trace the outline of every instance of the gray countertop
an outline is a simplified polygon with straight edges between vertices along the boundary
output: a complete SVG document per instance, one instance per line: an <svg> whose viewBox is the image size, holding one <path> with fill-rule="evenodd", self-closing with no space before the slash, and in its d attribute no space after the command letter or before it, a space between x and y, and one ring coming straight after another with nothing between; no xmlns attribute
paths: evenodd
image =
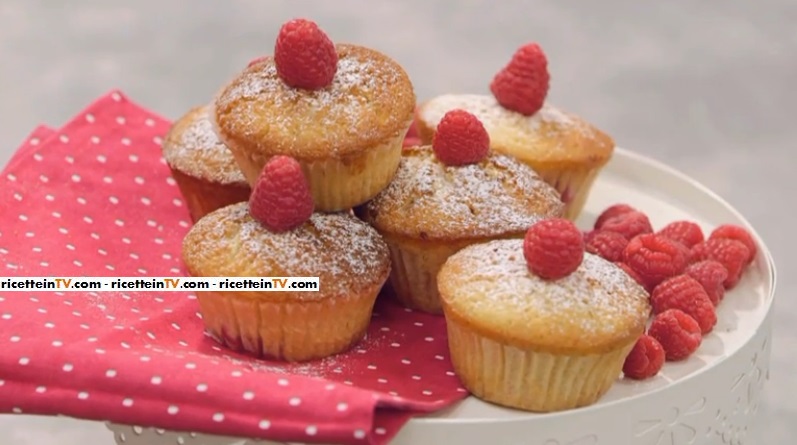
<svg viewBox="0 0 797 445"><path fill-rule="evenodd" d="M117 86L138 102L172 119L208 98L253 56L271 52L278 25L295 16L313 17L335 40L361 43L382 50L403 64L413 79L419 99L446 92L486 92L489 80L517 46L532 39L540 42L548 54L552 79L551 102L589 119L612 134L620 145L666 162L696 178L728 200L752 222L772 250L780 273L771 375L753 444L785 444L797 434L797 362L787 343L797 340L797 302L790 294L797 291L793 272L797 256L794 172L797 104L797 4L793 0L640 2L628 0L594 2L444 1L364 2L212 1L195 1L3 0L0 8L0 164L4 164L23 137L39 122L59 126L98 95ZM90 427L64 419L0 416L3 445L113 444L111 433L100 425Z"/></svg>

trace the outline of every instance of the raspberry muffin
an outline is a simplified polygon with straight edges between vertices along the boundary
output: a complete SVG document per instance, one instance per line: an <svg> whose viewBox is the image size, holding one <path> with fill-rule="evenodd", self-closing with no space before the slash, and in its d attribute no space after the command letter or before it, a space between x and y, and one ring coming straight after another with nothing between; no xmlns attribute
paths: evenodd
<svg viewBox="0 0 797 445"><path fill-rule="evenodd" d="M493 80L490 86L492 95L467 94L449 94L436 97L420 105L416 116L419 134L423 143L430 143L441 118L451 109L464 109L474 114L482 121L490 136L492 149L498 152L512 156L531 166L550 184L558 190L565 205L565 217L575 219L582 210L595 179L603 167L611 158L615 145L611 137L580 117L564 112L545 102L549 84L546 58L541 49L533 43L519 48L510 62Z"/></svg>
<svg viewBox="0 0 797 445"><path fill-rule="evenodd" d="M467 247L450 257L438 275L439 289L447 326L450 352L455 371L469 391L485 401L513 408L538 412L551 412L589 405L599 400L619 377L626 357L644 332L650 309L646 291L617 266L595 255L584 253L580 232L567 219L544 220L530 228L526 239L497 240Z"/></svg>
<svg viewBox="0 0 797 445"><path fill-rule="evenodd" d="M349 209L372 198L390 182L397 169L404 137L412 121L415 102L413 87L407 74L397 62L375 50L351 44L334 44L314 23L304 20L294 20L284 25L280 32L273 57L263 57L249 66L219 93L215 101L214 117L218 134L230 148L248 181L253 184L269 157L286 154L299 161L308 179L317 211L329 212Z"/></svg>
<svg viewBox="0 0 797 445"><path fill-rule="evenodd" d="M225 145L220 142L213 130L209 115L209 106L201 106L192 109L175 122L166 136L162 145L164 158L170 168L173 177L185 200L192 220L197 221L206 214L227 205L247 200L251 191L250 187L237 165L232 155Z"/></svg>
<svg viewBox="0 0 797 445"><path fill-rule="evenodd" d="M522 238L528 227L542 218L561 215L563 207L555 190L547 184L528 166L504 155L489 152L489 137L477 119L466 111L454 110L445 116L432 146L405 147L397 175L387 188L365 205L356 210L358 215L377 229L390 247L392 262L391 287L400 301L408 307L438 314L442 312L436 282L437 272L448 257L460 249L471 244L502 238Z"/></svg>
<svg viewBox="0 0 797 445"><path fill-rule="evenodd" d="M255 355L290 361L302 361L321 358L345 351L363 337L370 320L373 306L378 294L389 275L390 263L388 248L375 230L349 213L313 213L311 195L298 162L288 157L276 156L269 161L252 194L250 201L225 207L209 214L192 227L183 242L183 258L190 275L204 277L320 277L318 291L229 291L197 292L203 320L210 334L231 349L246 351Z"/></svg>

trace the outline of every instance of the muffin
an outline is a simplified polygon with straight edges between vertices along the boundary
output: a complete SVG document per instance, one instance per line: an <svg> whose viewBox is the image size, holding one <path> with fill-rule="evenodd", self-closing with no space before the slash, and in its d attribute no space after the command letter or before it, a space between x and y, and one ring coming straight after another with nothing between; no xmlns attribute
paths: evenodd
<svg viewBox="0 0 797 445"><path fill-rule="evenodd" d="M248 200L251 189L248 183L238 167L232 155L225 145L220 142L213 130L209 114L209 106L200 106L192 109L173 124L162 144L163 156L171 171L172 175L184 198L192 220L196 221L208 213L227 205Z"/></svg>
<svg viewBox="0 0 797 445"><path fill-rule="evenodd" d="M233 204L208 214L193 226L183 241L183 259L189 274L196 277L319 277L318 291L281 290L251 291L227 290L196 292L206 328L213 337L233 350L242 350L258 356L291 361L302 361L321 358L345 351L363 337L369 323L374 303L390 272L389 249L376 231L350 213L312 213L309 187L296 178L302 174L299 163L286 157L274 157L265 167L248 203Z"/></svg>
<svg viewBox="0 0 797 445"><path fill-rule="evenodd" d="M218 134L230 148L248 181L253 184L268 158L277 155L287 155L299 160L310 183L316 209L323 212L333 212L351 208L372 198L390 182L397 169L404 137L412 121L416 103L413 87L407 74L398 63L377 51L353 44L339 44L333 47L335 57L331 82L319 89L297 88L284 80L276 54L254 62L220 92L215 101L214 119Z"/></svg>
<svg viewBox="0 0 797 445"><path fill-rule="evenodd" d="M467 94L448 94L435 97L419 105L416 117L419 135L423 144L430 143L440 119L448 110L463 109L475 114L482 122L490 135L492 150L515 157L535 169L542 178L558 190L565 205L565 217L575 221L583 208L596 177L612 156L615 145L611 137L580 117L564 112L545 102L548 89L547 63L540 48L534 44L524 46L516 52L507 67L497 74L490 86L493 95Z"/></svg>
<svg viewBox="0 0 797 445"><path fill-rule="evenodd" d="M530 271L524 253L524 239L507 239L469 246L449 258L439 273L438 284L447 325L449 347L454 368L466 388L477 397L498 405L535 412L551 412L589 405L599 400L619 377L625 358L644 331L650 310L646 291L617 266L595 255L583 252L583 260L571 274L555 279L545 279Z"/></svg>
<svg viewBox="0 0 797 445"><path fill-rule="evenodd" d="M522 237L529 226L544 217L559 216L563 207L555 190L547 184L529 167L507 156L489 152L480 161L463 165L450 165L442 161L432 146L405 147L396 177L385 190L363 206L356 209L358 215L373 226L384 238L390 248L392 263L390 284L398 299L407 307L437 314L442 312L436 282L438 270L448 257L463 247L493 239Z"/></svg>

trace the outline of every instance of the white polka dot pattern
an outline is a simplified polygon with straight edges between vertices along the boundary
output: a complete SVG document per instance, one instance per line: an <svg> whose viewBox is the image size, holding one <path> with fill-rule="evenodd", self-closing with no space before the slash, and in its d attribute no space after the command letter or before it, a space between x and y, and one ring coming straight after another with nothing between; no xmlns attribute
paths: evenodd
<svg viewBox="0 0 797 445"><path fill-rule="evenodd" d="M414 413L444 408L466 396L449 363L443 318L407 311L383 297L377 304L367 338L346 354L310 363L292 365L253 359L224 350L205 335L195 296L188 293L87 292L51 293L0 292L0 412L64 415L179 430L300 442L385 444ZM183 274L179 245L190 225L184 202L161 157L160 142L170 123L130 102L122 93L115 90L89 107L59 131L39 126L0 174L0 269L10 276L166 276Z"/></svg>

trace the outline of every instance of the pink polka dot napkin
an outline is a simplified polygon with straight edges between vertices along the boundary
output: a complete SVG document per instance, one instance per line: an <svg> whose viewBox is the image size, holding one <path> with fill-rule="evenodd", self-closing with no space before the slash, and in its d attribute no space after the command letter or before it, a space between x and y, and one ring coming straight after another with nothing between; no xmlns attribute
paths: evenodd
<svg viewBox="0 0 797 445"><path fill-rule="evenodd" d="M448 407L467 395L450 366L443 318L404 310L385 298L378 302L367 338L348 353L316 362L292 365L252 359L223 349L205 335L196 300L192 293L114 292L0 292L0 412L68 416L184 431L310 443L385 444L411 416ZM190 224L184 202L161 155L160 142L170 123L130 101L117 90L96 101L59 131L39 126L0 173L0 276L184 276L180 255L180 243Z"/></svg>

